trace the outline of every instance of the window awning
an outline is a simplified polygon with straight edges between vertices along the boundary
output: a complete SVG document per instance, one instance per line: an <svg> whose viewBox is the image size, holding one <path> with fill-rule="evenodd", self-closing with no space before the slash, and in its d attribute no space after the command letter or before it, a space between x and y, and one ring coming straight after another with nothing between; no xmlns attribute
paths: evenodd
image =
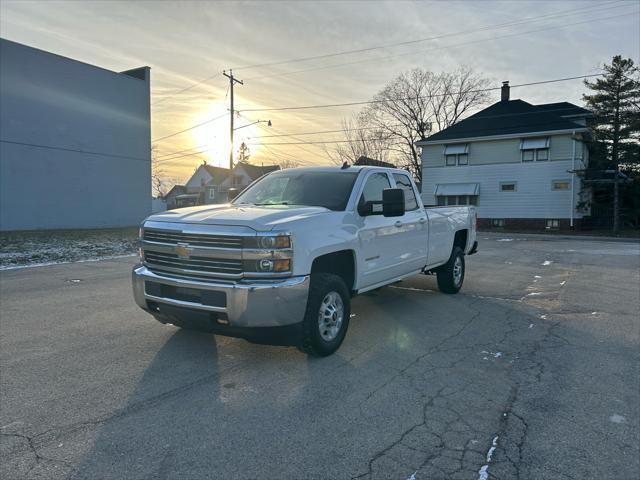
<svg viewBox="0 0 640 480"><path fill-rule="evenodd" d="M437 184L435 194L437 196L464 195L479 195L479 183L458 183L456 184Z"/></svg>
<svg viewBox="0 0 640 480"><path fill-rule="evenodd" d="M521 140L521 147L520 145L521 150L549 148L549 136L544 138L537 138L525 139Z"/></svg>
<svg viewBox="0 0 640 480"><path fill-rule="evenodd" d="M468 150L469 150L468 144L453 144L451 145L447 145L445 148L445 155L458 154L468 154Z"/></svg>

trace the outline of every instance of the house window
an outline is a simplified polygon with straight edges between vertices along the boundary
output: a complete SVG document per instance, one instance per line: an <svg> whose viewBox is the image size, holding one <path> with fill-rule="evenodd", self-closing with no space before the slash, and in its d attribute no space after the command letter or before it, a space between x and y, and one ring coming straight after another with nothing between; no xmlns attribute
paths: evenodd
<svg viewBox="0 0 640 480"><path fill-rule="evenodd" d="M215 190L214 188L210 188L209 191L209 199L211 200L215 199Z"/></svg>
<svg viewBox="0 0 640 480"><path fill-rule="evenodd" d="M447 145L444 150L445 160L446 166L457 166L468 165L468 160L469 144L455 144L453 145Z"/></svg>
<svg viewBox="0 0 640 480"><path fill-rule="evenodd" d="M500 191L503 192L515 192L517 188L517 182L500 182Z"/></svg>
<svg viewBox="0 0 640 480"><path fill-rule="evenodd" d="M492 227L495 227L500 228L505 226L505 220L503 219L492 219L491 222Z"/></svg>
<svg viewBox="0 0 640 480"><path fill-rule="evenodd" d="M548 136L543 138L538 138L522 139L520 145L522 162L545 161L549 160L549 152L550 140Z"/></svg>
<svg viewBox="0 0 640 480"><path fill-rule="evenodd" d="M546 229L559 229L559 219L547 219L546 222Z"/></svg>
<svg viewBox="0 0 640 480"><path fill-rule="evenodd" d="M437 206L460 206L477 205L478 199L478 195L441 195L437 197Z"/></svg>
<svg viewBox="0 0 640 480"><path fill-rule="evenodd" d="M571 188L571 184L570 180L553 180L552 183L552 190L556 191L559 190L570 190Z"/></svg>

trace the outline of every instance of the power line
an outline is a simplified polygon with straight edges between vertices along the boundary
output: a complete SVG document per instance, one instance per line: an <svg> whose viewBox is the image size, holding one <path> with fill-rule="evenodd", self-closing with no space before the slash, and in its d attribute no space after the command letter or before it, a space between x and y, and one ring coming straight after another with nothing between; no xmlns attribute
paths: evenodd
<svg viewBox="0 0 640 480"><path fill-rule="evenodd" d="M207 150L202 150L204 151L200 151L174 157L166 159L156 162L156 165L158 165L172 162L174 160L192 156L201 155L207 154Z"/></svg>
<svg viewBox="0 0 640 480"><path fill-rule="evenodd" d="M640 12L633 12L606 17L601 17L567 24L547 27L539 29L496 36L454 44L422 50L366 59L362 60L357 60L330 65L318 66L305 69L263 75L247 78L247 81L264 79L314 71L336 68L358 64L374 62L378 62L389 59L426 53L433 51L441 50L485 42L535 33L588 23L615 18L626 17L631 14L636 14Z"/></svg>
<svg viewBox="0 0 640 480"><path fill-rule="evenodd" d="M129 156L123 155L113 154L102 152L84 150L48 145L30 143L22 142L0 139L0 142L5 143L17 145L34 147L39 148L62 151L86 154L91 155L102 156L139 161L150 162L150 157L146 158Z"/></svg>
<svg viewBox="0 0 640 480"><path fill-rule="evenodd" d="M335 139L325 140L302 142L288 142L266 143L254 143L256 144L249 143L246 145L261 145L265 146L288 145L305 145L320 144L318 145L327 144L353 143L353 140ZM531 127L546 126L550 123L547 122L542 122L538 123L528 124L526 126L527 128ZM474 129L466 130L467 133L484 132L487 130L482 128L483 129ZM523 132L506 132L509 134L517 135ZM576 125L575 129L586 128L578 125ZM486 117L482 117L483 120ZM541 133L544 131L540 131Z"/></svg>
<svg viewBox="0 0 640 480"><path fill-rule="evenodd" d="M152 143L160 141L177 135L194 129L209 123L213 122L226 116L228 114L226 113L224 114L213 118L192 126L180 131L161 137L152 140Z"/></svg>
<svg viewBox="0 0 640 480"><path fill-rule="evenodd" d="M371 51L419 43L458 35L465 34L517 25L551 17L552 18L588 12L592 10L598 10L620 2L615 1L602 4L595 7L567 10L539 16L526 18L524 19L496 24L482 26L475 29L412 40L381 45L376 46L318 55L264 63L235 67L236 70L245 70L257 68L276 66L291 63L298 63L313 60L324 59L358 53L363 53Z"/></svg>
<svg viewBox="0 0 640 480"><path fill-rule="evenodd" d="M311 109L328 108L350 106L356 106L383 103L391 101L413 100L415 97L407 98L399 98L380 100L376 100L352 102L299 106L285 107L274 107L247 109L240 110L240 112L254 112L277 111L302 110ZM603 75L601 74L592 74L548 80L512 85L511 88L514 88L552 83L589 78ZM478 93L490 91L500 90L502 87L489 87L491 88L479 89L468 92L470 93ZM422 96L417 98L424 99L435 98L448 95L449 94L436 94L434 95Z"/></svg>
<svg viewBox="0 0 640 480"><path fill-rule="evenodd" d="M364 127L330 130L288 133L272 135L262 135L258 137L246 137L250 139L273 138L278 137L289 137L305 135L313 135L331 133L341 133L347 131L351 132L354 131L381 130L381 126L371 126L369 127ZM511 113L487 115L483 115L482 118L491 118L526 115L544 114L554 112L570 112L575 110L575 107L567 107L565 108L540 110L536 112L527 112ZM399 124L386 126L389 128L401 128L405 125Z"/></svg>
<svg viewBox="0 0 640 480"><path fill-rule="evenodd" d="M176 91L169 96L153 102L150 104L153 106L164 102L182 93L192 89L199 85L214 79L221 75L221 72L216 73L216 74L206 78L191 85Z"/></svg>

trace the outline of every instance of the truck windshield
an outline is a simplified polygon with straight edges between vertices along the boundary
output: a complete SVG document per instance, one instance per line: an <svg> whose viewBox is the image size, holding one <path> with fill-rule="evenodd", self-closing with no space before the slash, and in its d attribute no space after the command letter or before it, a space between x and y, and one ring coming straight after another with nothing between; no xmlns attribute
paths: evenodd
<svg viewBox="0 0 640 480"><path fill-rule="evenodd" d="M341 211L345 209L358 172L318 172L284 171L266 176L247 189L232 202L235 205L245 204L260 205L293 205L318 206L337 211Z"/></svg>

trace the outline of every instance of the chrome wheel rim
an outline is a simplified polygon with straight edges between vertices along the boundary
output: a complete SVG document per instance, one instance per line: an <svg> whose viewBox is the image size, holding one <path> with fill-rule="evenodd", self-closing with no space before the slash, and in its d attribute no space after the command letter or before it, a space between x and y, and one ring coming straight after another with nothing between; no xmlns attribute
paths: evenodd
<svg viewBox="0 0 640 480"><path fill-rule="evenodd" d="M456 286L458 286L462 283L463 267L462 258L459 256L457 256L454 262L453 271L454 282Z"/></svg>
<svg viewBox="0 0 640 480"><path fill-rule="evenodd" d="M335 339L340 331L344 318L344 305L341 297L336 291L331 291L325 295L321 303L318 315L318 325L321 338L325 341L331 341Z"/></svg>

